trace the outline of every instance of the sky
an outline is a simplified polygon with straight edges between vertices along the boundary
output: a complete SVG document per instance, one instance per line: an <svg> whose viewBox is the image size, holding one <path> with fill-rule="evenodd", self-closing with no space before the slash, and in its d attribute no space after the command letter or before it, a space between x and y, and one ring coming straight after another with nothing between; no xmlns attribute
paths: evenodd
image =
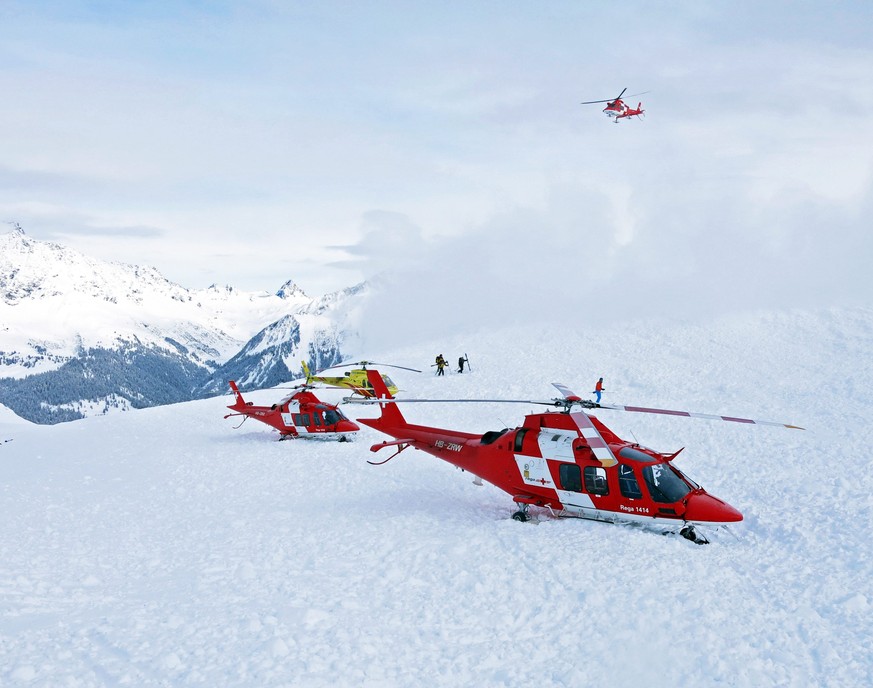
<svg viewBox="0 0 873 688"><path fill-rule="evenodd" d="M33 238L56 241L104 259L150 265L189 289L217 283L252 290L275 290L289 278L315 296L380 275L394 287L379 306L386 316L454 327L461 316L508 319L517 311L596 311L613 316L664 314L681 316L743 309L869 302L872 295L870 221L873 205L873 4L856 2L673 2L663 3L495 2L39 2L5 0L0 9L0 222L19 223ZM615 96L625 87L646 110L646 119L612 124L591 101Z"/></svg>

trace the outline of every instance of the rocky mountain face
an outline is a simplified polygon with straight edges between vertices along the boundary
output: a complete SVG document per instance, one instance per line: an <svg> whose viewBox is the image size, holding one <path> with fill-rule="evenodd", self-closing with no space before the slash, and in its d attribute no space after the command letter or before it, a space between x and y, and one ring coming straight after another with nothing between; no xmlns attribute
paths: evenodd
<svg viewBox="0 0 873 688"><path fill-rule="evenodd" d="M300 363L305 360L313 371L340 362L343 351L356 351L359 340L359 328L356 319L360 305L369 290L365 285L359 285L312 301L299 309L292 315L286 315L262 329L236 354L211 374L198 390L203 396L222 392L231 378L246 387L270 387L302 376Z"/></svg>
<svg viewBox="0 0 873 688"><path fill-rule="evenodd" d="M30 421L50 424L105 412L177 402L224 392L229 378L247 385L273 385L299 376L301 359L318 368L340 361L343 344L356 342L355 315L368 289L363 285L313 300L290 280L275 292L243 292L228 286L191 290L169 281L153 268L98 260L57 244L34 240L18 228L0 237L0 402Z"/></svg>

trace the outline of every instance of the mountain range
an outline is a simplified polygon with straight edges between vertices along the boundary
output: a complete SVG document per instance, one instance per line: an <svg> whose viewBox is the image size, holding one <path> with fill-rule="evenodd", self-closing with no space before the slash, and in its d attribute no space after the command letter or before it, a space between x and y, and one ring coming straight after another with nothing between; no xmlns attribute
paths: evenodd
<svg viewBox="0 0 873 688"><path fill-rule="evenodd" d="M166 279L154 268L99 260L58 244L32 239L18 226L0 237L0 402L20 416L37 423L55 423L113 411L179 402L222 393L232 378L247 386L272 386L296 377L301 359L316 369L340 362L343 352L356 344L358 314L370 291L367 283L313 299L290 279L275 292L243 292L227 285L191 290Z"/></svg>

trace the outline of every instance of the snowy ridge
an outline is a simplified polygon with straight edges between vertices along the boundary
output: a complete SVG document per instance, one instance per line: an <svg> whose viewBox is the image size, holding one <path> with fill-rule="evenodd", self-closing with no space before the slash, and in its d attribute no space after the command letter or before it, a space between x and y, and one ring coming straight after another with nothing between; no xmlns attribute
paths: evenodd
<svg viewBox="0 0 873 688"><path fill-rule="evenodd" d="M241 292L230 287L189 290L163 278L154 268L101 261L54 243L31 240L19 228L0 237L0 321L3 327L0 349L2 375L17 377L56 368L86 348L112 348L122 341L172 350L167 338L183 343L190 358L204 366L212 360L225 361L261 326L312 302L293 282L286 283L278 294Z"/></svg>
<svg viewBox="0 0 873 688"><path fill-rule="evenodd" d="M346 329L357 325L354 313L366 297L363 285L313 300L290 279L276 292L242 292L229 286L190 291L165 279L153 268L100 261L54 243L33 240L18 228L0 237L0 399L19 414L37 422L62 422L93 414L178 402L225 390L228 376L274 385L296 375L301 357L317 367L339 361L342 343L356 341L356 334Z"/></svg>
<svg viewBox="0 0 873 688"><path fill-rule="evenodd" d="M369 445L385 438L367 427L353 443L279 442L267 426L222 420L228 396L45 427L26 424L3 430L13 441L0 447L4 470L0 583L0 683L14 685L83 685L520 686L563 688L570 686L866 686L872 682L873 543L869 535L873 474L864 465L873 400L873 309L759 313L699 323L635 322L591 332L568 330L466 332L418 347L372 351L380 359L425 366L439 350L451 359L466 350L474 372L442 378L392 369L391 375L410 397L551 397L556 379L588 398L593 381L604 375L609 402L751 416L805 425L806 431L601 411L601 419L620 435L664 451L687 447L676 463L684 472L743 511L745 522L705 547L640 529L538 515L530 524L511 521L511 497L421 452L407 452L382 467L369 466ZM421 405L403 409L409 421L476 432L516 425L528 409L523 406ZM350 417L373 417L377 409L346 405ZM284 391L252 393L254 403L274 402ZM335 402L344 392L326 389L319 394Z"/></svg>
<svg viewBox="0 0 873 688"><path fill-rule="evenodd" d="M258 333L233 357L214 372L200 390L205 394L226 392L228 380L235 379L243 388L270 387L302 376L300 364L303 359L315 370L341 361L343 351L359 351L361 344L359 330L361 313L371 295L368 285L361 284L312 301L293 315L286 316L269 325Z"/></svg>

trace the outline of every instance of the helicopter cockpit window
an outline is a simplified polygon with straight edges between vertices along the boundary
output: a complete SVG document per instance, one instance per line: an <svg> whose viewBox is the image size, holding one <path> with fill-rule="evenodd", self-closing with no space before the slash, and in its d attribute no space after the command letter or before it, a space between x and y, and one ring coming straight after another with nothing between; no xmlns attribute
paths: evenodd
<svg viewBox="0 0 873 688"><path fill-rule="evenodd" d="M340 421L345 419L344 415L337 409L330 409L325 411L324 416L325 425L334 425Z"/></svg>
<svg viewBox="0 0 873 688"><path fill-rule="evenodd" d="M692 490L689 486L666 462L643 467L643 476L653 500L662 503L673 503L680 500Z"/></svg>
<svg viewBox="0 0 873 688"><path fill-rule="evenodd" d="M655 460L653 457L633 447L623 447L619 452L619 456L630 460L649 463Z"/></svg>
<svg viewBox="0 0 873 688"><path fill-rule="evenodd" d="M619 464L619 485L621 493L624 497L631 499L642 499L642 493L632 467L624 464Z"/></svg>
<svg viewBox="0 0 873 688"><path fill-rule="evenodd" d="M607 480L606 472L604 468L599 466L586 466L584 469L584 482L586 491L595 495L607 495L609 491Z"/></svg>
<svg viewBox="0 0 873 688"><path fill-rule="evenodd" d="M388 387L392 387L396 386L388 375L383 375L382 377L384 382Z"/></svg>
<svg viewBox="0 0 873 688"><path fill-rule="evenodd" d="M579 465L575 464L569 464L561 463L559 469L559 477L562 488L567 491L582 492L582 488L581 469Z"/></svg>

